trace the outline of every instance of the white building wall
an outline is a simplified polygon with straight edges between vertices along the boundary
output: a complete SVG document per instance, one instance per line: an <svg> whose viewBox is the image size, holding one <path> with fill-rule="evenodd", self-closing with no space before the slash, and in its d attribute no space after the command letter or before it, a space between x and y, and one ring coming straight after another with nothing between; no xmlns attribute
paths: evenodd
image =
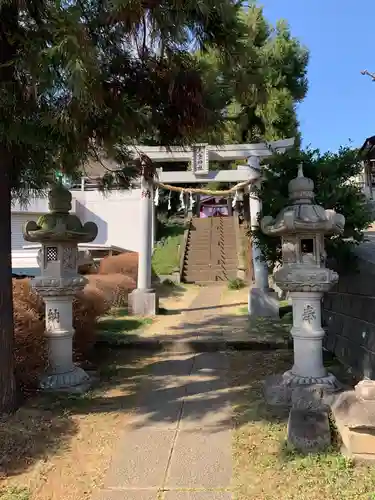
<svg viewBox="0 0 375 500"><path fill-rule="evenodd" d="M117 246L126 250L135 251L139 251L139 238L140 216L139 212L140 192L139 188L129 191L115 191L105 195L98 191L72 191L73 196L76 200L76 213L83 223L90 221L95 222L98 226L98 235L93 243Z"/></svg>
<svg viewBox="0 0 375 500"><path fill-rule="evenodd" d="M358 175L354 176L348 180L348 184L352 182L356 184L360 187L362 191L368 199L372 199L372 186L370 182L370 180L366 172L365 166L363 162L362 163L362 169L360 173Z"/></svg>
<svg viewBox="0 0 375 500"><path fill-rule="evenodd" d="M72 212L76 213L83 223L90 221L95 222L98 226L98 235L94 243L122 248L131 251L139 251L139 238L140 216L139 210L140 190L135 189L130 191L114 191L105 195L96 190L88 191L73 190ZM28 244L22 237L22 227L26 220L36 220L40 214L48 212L48 200L44 198L31 199L26 207L15 203L12 209L12 240L14 244L13 250L21 250L22 246Z"/></svg>

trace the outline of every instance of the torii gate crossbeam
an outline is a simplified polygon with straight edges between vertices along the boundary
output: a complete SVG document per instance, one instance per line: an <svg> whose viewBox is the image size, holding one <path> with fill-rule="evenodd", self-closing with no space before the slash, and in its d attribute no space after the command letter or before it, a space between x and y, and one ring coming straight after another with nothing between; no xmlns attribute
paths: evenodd
<svg viewBox="0 0 375 500"><path fill-rule="evenodd" d="M163 171L158 168L158 173L160 182L172 184L185 183L229 182L235 183L248 180L255 184L259 183L261 178L260 160L285 151L294 145L295 140L293 138L268 143L213 146L206 144L196 144L189 147L179 147L137 146L133 148L134 157L145 153L154 163L169 162L191 162L191 171ZM151 276L153 209L153 185L142 175L141 182L140 217L141 237L138 264L138 278L137 289L130 294L129 301L131 312L136 315L151 316L157 314L158 302L156 292L152 289ZM253 241L253 262L255 278L255 287L251 287L249 294L249 313L260 316L278 315L278 304L269 292L268 283L268 271L266 266L260 258L261 254L260 250ZM248 164L239 166L237 170L209 171L209 161L233 161L243 159ZM253 190L250 195L251 228L258 227L258 219L261 209L261 201Z"/></svg>

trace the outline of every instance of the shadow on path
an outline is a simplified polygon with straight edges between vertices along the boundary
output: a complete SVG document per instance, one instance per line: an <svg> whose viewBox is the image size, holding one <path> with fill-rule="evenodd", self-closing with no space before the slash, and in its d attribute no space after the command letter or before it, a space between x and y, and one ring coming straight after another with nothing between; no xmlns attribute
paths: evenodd
<svg viewBox="0 0 375 500"><path fill-rule="evenodd" d="M114 349L97 347L93 361L101 382L85 395L41 395L30 402L0 427L0 445L3 453L0 462L0 472L9 475L18 474L32 466L36 461L55 453L71 440L78 431L74 416L93 414L106 414L123 412L131 415L128 426L137 429L162 426L173 430L178 425L188 432L203 426L208 433L214 433L245 421L278 421L281 417L264 407L261 398L261 383L265 376L289 368L291 364L291 353L287 350L244 353L197 352L183 355L173 354L166 355L131 349ZM201 303L197 299L182 324L174 328L180 339L225 338L235 338L237 334L249 339L262 340L265 349L270 339L280 339L280 346L284 347L289 326L281 322L275 327L272 322L252 323L247 316L217 315L212 304L217 298L207 298ZM244 400L253 400L251 411L241 406ZM236 408L234 420L231 405ZM219 296L219 290L212 291Z"/></svg>
<svg viewBox="0 0 375 500"><path fill-rule="evenodd" d="M239 303L226 304L222 305L218 305L202 307L180 309L172 310L174 311L178 311L179 313L184 312L206 311L209 310L221 310L226 308L230 308L243 306L247 305L247 302L237 302Z"/></svg>
<svg viewBox="0 0 375 500"><path fill-rule="evenodd" d="M132 413L130 424L133 428L139 428L170 424L173 428L180 418L188 430L190 426L199 426L201 422L209 422L210 432L217 432L231 425L232 416L227 413L228 404L237 404L245 397L258 399L261 391L261 383L266 375L290 368L291 356L290 351L273 351L263 352L245 353L199 353L195 354L145 357L144 353L119 350L114 355L113 351L101 351L101 386L87 395L61 398L47 401L52 411L64 411L70 414L80 414L123 411ZM274 414L267 411L244 416L251 420L272 420L279 418Z"/></svg>

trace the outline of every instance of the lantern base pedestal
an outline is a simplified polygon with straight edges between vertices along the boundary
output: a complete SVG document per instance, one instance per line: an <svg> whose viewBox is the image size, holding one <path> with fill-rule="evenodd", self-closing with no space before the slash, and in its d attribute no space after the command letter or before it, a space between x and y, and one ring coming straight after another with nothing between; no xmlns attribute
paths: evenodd
<svg viewBox="0 0 375 500"><path fill-rule="evenodd" d="M42 390L52 392L64 392L81 394L87 392L91 385L91 380L89 375L81 368L75 365L71 371L60 373L48 373L43 376L40 381L39 386Z"/></svg>
<svg viewBox="0 0 375 500"><path fill-rule="evenodd" d="M294 374L289 370L283 374L270 376L264 382L264 396L267 403L271 406L281 406L314 410L330 405L335 393L342 390L342 386L333 374L329 373L323 377L301 377Z"/></svg>
<svg viewBox="0 0 375 500"><path fill-rule="evenodd" d="M131 315L140 316L155 316L158 312L159 306L159 302L157 294L154 289L134 289L129 296L129 311Z"/></svg>
<svg viewBox="0 0 375 500"><path fill-rule="evenodd" d="M269 290L258 288L251 288L249 292L248 303L248 314L254 318L260 317L279 318L279 302L278 298L277 293L272 290L268 289Z"/></svg>

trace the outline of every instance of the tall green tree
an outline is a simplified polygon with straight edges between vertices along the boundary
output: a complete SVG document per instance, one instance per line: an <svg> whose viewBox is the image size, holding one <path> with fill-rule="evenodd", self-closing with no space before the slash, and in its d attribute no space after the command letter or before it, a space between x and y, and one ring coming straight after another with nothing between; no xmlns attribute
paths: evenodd
<svg viewBox="0 0 375 500"><path fill-rule="evenodd" d="M241 10L240 17L245 26L246 35L239 47L236 66L227 67L215 49L198 56L206 62L207 81L217 90L212 92L212 98L225 98L227 103L225 128L221 124L209 133L210 140L242 143L255 142L262 140L274 140L296 136L298 137L298 124L296 107L305 97L308 89L307 78L307 69L309 57L308 51L292 34L286 21L279 20L274 28L264 17L262 8L253 4ZM216 87L216 81L226 82L226 86ZM218 88L221 92L218 96Z"/></svg>
<svg viewBox="0 0 375 500"><path fill-rule="evenodd" d="M0 209L2 217L0 228L0 412L10 412L15 406L16 391L13 370L13 331L11 279L11 195L27 195L46 186L54 170L59 169L73 176L91 158L100 159L108 155L124 167L115 174L108 172L105 179L106 183L116 181L121 187L128 187L131 178L139 174L139 165L130 164L128 147L143 138L151 138L161 144L179 144L192 141L207 128L214 126L223 119L221 101L213 100L204 80L203 64L192 55L192 50L217 49L222 61L230 65L231 54L236 54L244 33L244 27L239 18L240 5L235 0L107 0L0 0Z"/></svg>
<svg viewBox="0 0 375 500"><path fill-rule="evenodd" d="M298 123L295 106L305 98L307 90L307 81L306 76L308 60L308 51L292 35L286 21L279 21L274 28L265 19L262 8L253 4L249 7L243 7L238 11L239 21L242 25L244 32L235 45L226 49L230 52L230 63L218 48L205 46L203 50L195 50L195 56L204 74L204 81L208 89L206 107L220 111L199 136L200 140L212 144L254 142L265 140L273 140L295 136L298 142ZM149 144L158 144L158 137L142 137L142 141ZM232 168L229 163L212 165L214 169ZM212 184L207 188L216 189L228 188L229 184L224 185Z"/></svg>

